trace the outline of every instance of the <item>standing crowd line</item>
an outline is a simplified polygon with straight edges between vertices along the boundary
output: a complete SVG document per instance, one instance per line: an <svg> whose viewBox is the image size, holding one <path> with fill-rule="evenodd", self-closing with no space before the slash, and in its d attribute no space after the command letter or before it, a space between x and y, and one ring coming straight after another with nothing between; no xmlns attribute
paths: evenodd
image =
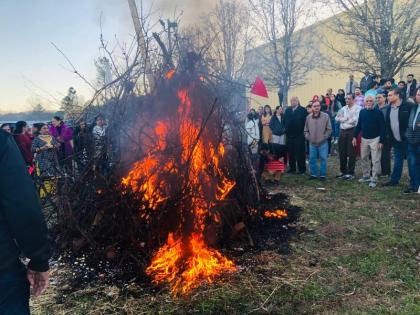
<svg viewBox="0 0 420 315"><path fill-rule="evenodd" d="M95 174L107 172L108 147L107 130L104 117L100 115L96 117L94 126L90 126L84 121L80 121L73 129L58 116L53 117L51 123L36 123L31 127L24 121L19 121L15 124L4 124L0 126L0 176L1 180L0 189L0 314L15 314L30 315L29 301L30 295L37 297L46 291L49 283L49 260L52 254L51 246L48 237L48 231L39 200L46 192L44 187L37 191L34 184L39 177L45 186L51 187L56 179L67 175L72 172L83 172L88 169L92 169ZM26 258L27 264L22 263L22 256ZM88 164L90 160L94 162Z"/></svg>
<svg viewBox="0 0 420 315"><path fill-rule="evenodd" d="M65 123L61 117L54 116L50 123L36 123L30 126L24 121L19 121L14 124L6 123L0 126L6 132L13 135L13 138L21 153L30 174L45 179L59 177L70 173L74 171L82 171L91 157L94 162L93 169L105 173L107 168L108 162L109 143L108 139L106 123L104 116L99 115L94 119L94 124L89 126L84 120L80 120L75 127L71 127Z"/></svg>
<svg viewBox="0 0 420 315"><path fill-rule="evenodd" d="M359 183L367 183L371 189L377 187L379 177L389 178L382 186L397 186L401 178L405 158L408 164L409 186L404 190L405 194L420 192L420 88L411 73L407 77L407 82L401 81L396 85L394 79L381 79L366 72L359 84L351 74L344 89L340 89L334 95L332 89L328 89L326 95L314 96L305 109L300 103L298 97L291 97L290 106L277 106L273 114L270 105L260 106L258 110L250 109L245 124L250 157L258 178L264 184L278 184L283 173L306 175L306 158L308 154L309 180L319 179L324 182L327 177L327 158L338 153L340 171L335 177L347 180L354 180L357 157L359 157L363 176L359 179ZM393 166L391 170L391 152L393 157Z"/></svg>

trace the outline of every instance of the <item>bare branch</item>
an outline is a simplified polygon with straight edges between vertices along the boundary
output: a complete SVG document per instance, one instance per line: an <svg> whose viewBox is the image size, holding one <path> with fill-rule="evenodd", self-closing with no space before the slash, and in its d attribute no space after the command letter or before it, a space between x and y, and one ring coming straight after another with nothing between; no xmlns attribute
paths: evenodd
<svg viewBox="0 0 420 315"><path fill-rule="evenodd" d="M354 0L331 0L346 13L336 17L334 25L330 26L333 31L345 38L349 45L332 46L331 43L323 43L340 59L345 61L346 65L338 64L335 68L348 68L362 72L367 70L373 73L379 74L383 77L391 77L398 73L402 68L420 64L419 56L420 52L420 25L418 21L420 17L420 3L415 0L400 1L396 0L374 0L361 2Z"/></svg>

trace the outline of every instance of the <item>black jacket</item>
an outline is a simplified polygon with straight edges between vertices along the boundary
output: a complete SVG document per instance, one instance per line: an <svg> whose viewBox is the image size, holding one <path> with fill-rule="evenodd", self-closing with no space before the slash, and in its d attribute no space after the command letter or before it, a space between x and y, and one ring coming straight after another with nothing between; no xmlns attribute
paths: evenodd
<svg viewBox="0 0 420 315"><path fill-rule="evenodd" d="M405 102L403 101L400 106L398 114L399 126L401 140L405 140L406 138L406 131L408 126L409 116L410 118L411 107L410 103ZM390 114L391 110L391 106L387 109L386 118L386 129L388 132L389 140L390 138L391 142L397 142L393 135L391 127Z"/></svg>
<svg viewBox="0 0 420 315"><path fill-rule="evenodd" d="M373 81L373 76L369 75L366 79L365 75L361 80L360 83L360 87L363 93L365 93L369 88L369 87Z"/></svg>
<svg viewBox="0 0 420 315"><path fill-rule="evenodd" d="M417 88L417 83L416 79L413 79L412 83L411 83L409 91L409 95L405 95L408 97L406 98L411 97L415 97ZM408 82L407 83L408 85Z"/></svg>
<svg viewBox="0 0 420 315"><path fill-rule="evenodd" d="M408 124L408 129L407 127L406 135L408 142L414 145L416 145L420 144L420 127L416 125L420 123L420 113L417 117L415 124L414 123L414 119L417 112L417 110L420 105L420 104L415 104L412 108ZM414 129L413 127L414 124Z"/></svg>
<svg viewBox="0 0 420 315"><path fill-rule="evenodd" d="M43 272L48 270L48 260L50 257L50 249L47 234L47 228L41 210L37 193L18 148L11 135L0 129L0 272L18 262L20 252L30 259L28 268L35 271Z"/></svg>
<svg viewBox="0 0 420 315"><path fill-rule="evenodd" d="M289 138L304 137L304 129L306 118L308 114L306 109L299 105L294 111L290 105L285 111L283 118L286 132L286 136Z"/></svg>
<svg viewBox="0 0 420 315"><path fill-rule="evenodd" d="M274 114L271 119L270 122L270 128L272 131L273 135L280 136L284 135L285 131L285 128L283 122L278 119L277 115ZM283 121L283 118L282 119Z"/></svg>

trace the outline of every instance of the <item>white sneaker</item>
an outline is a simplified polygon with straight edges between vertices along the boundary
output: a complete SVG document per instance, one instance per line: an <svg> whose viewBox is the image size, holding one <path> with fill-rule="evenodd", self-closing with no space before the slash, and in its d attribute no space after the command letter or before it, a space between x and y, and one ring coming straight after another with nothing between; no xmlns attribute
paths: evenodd
<svg viewBox="0 0 420 315"><path fill-rule="evenodd" d="M377 182L373 181L372 180L369 184L370 189L371 188L375 188L377 186Z"/></svg>
<svg viewBox="0 0 420 315"><path fill-rule="evenodd" d="M353 180L355 177L353 175L347 174L349 175L345 175L344 178L346 180Z"/></svg>
<svg viewBox="0 0 420 315"><path fill-rule="evenodd" d="M370 182L370 178L368 177L363 177L357 181L360 183L365 183Z"/></svg>

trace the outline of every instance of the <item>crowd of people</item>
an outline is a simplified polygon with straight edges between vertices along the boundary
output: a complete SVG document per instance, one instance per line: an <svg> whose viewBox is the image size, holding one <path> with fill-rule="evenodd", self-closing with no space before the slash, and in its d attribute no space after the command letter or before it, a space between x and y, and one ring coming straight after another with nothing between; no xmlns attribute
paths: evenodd
<svg viewBox="0 0 420 315"><path fill-rule="evenodd" d="M340 173L335 177L347 180L355 179L356 156L360 155L362 172L361 183L368 183L372 189L377 186L379 176L389 177L384 186L398 186L402 174L404 159L407 158L410 181L406 193L419 192L420 178L420 90L413 75L409 75L406 82L400 81L397 87L392 79L382 80L367 73L358 85L351 74L346 85L335 94L330 88L325 95L314 96L306 108L300 105L298 97L292 97L288 107L277 106L273 114L269 105L259 108L258 112L253 109L249 111L245 126L251 162L257 171L258 178L266 184L278 184L287 165L289 174L306 175L306 156L309 156L309 179L325 181L327 176L327 161L329 155L334 155L334 148L338 146ZM106 123L103 116L97 116L93 126L81 120L73 129L56 115L49 124L39 123L30 126L24 121L0 126L0 249L0 314L29 314L29 301L30 287L34 296L38 296L46 290L49 281L48 262L51 255L46 224L43 218L37 194L30 174L47 178L59 176L85 167L87 162L93 160L93 171L106 172L108 155L110 151ZM29 261L26 267L20 260L22 253ZM391 172L391 151L393 151L393 167Z"/></svg>
<svg viewBox="0 0 420 315"><path fill-rule="evenodd" d="M49 260L51 256L51 248L48 239L47 226L42 213L39 198L42 194L42 189L36 191L33 179L39 178L44 182L49 182L53 179L74 172L83 171L88 167L92 167L94 171L104 172L107 167L108 150L107 129L104 117L100 115L96 117L94 125L88 125L85 121L81 121L73 128L68 125L59 117L53 117L50 123L36 123L30 126L24 121L19 121L15 124L5 123L0 126L0 176L1 180L0 191L0 314L30 314L29 301L30 291L35 298L47 290L49 280ZM26 257L27 265L22 264L22 257Z"/></svg>
<svg viewBox="0 0 420 315"><path fill-rule="evenodd" d="M68 174L75 170L82 170L91 157L94 162L93 167L103 172L105 171L107 163L107 155L108 145L105 118L101 115L96 117L94 125L89 126L85 121L81 120L74 128L67 125L61 117L54 116L50 123L36 123L30 126L24 121L19 121L15 124L5 123L0 126L0 128L12 135L21 153L30 174L44 178L60 177L64 174Z"/></svg>
<svg viewBox="0 0 420 315"><path fill-rule="evenodd" d="M252 108L247 115L245 127L251 161L257 172L257 176L263 183L278 184L282 174L288 165L287 173L305 175L307 161L309 165L309 180L327 180L327 159L338 152L340 171L335 177L346 180L354 180L357 157L360 157L362 173L359 183L368 183L369 187L374 188L378 186L378 177L385 177L389 179L381 186L398 186L402 175L404 160L408 161L409 184L404 193L420 192L420 87L411 73L407 77L407 81L400 81L396 85L394 79L382 79L367 72L360 82L356 82L352 73L343 90L339 89L336 94L329 88L325 95L315 95L305 109L300 103L298 97L292 97L288 107L276 106L274 113L269 105L259 107L258 112ZM391 153L393 153L393 166L391 170Z"/></svg>

